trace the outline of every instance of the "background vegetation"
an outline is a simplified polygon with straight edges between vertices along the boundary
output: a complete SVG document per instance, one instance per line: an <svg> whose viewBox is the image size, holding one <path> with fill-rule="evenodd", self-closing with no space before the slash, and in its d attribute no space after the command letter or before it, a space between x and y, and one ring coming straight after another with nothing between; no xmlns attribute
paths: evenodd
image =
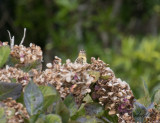
<svg viewBox="0 0 160 123"><path fill-rule="evenodd" d="M143 80L148 84L150 92L154 92L155 88L160 88L160 16L160 0L0 0L0 40L4 41L9 40L7 30L10 30L11 34L16 36L15 37L17 43L21 40L23 33L23 28L27 27L27 32L25 41L25 45L27 45L31 42L41 46L44 52L44 62L51 62L55 55L60 57L64 60L68 58L75 60L80 49L86 49L88 60L89 63L91 56L99 57L111 66L111 67L115 72L116 76L128 82L137 98L141 97L143 94L140 86Z"/></svg>

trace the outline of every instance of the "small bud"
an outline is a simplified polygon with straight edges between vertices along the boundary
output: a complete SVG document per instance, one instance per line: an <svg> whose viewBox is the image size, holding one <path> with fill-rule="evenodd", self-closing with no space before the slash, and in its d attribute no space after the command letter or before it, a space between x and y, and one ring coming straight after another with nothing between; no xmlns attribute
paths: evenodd
<svg viewBox="0 0 160 123"><path fill-rule="evenodd" d="M22 62L24 62L24 58L22 58L24 57L20 58L20 62L24 63Z"/></svg>
<svg viewBox="0 0 160 123"><path fill-rule="evenodd" d="M71 77L69 76L67 76L66 79L67 82L70 82L71 81Z"/></svg>
<svg viewBox="0 0 160 123"><path fill-rule="evenodd" d="M109 97L110 96L113 95L113 92L108 92Z"/></svg>
<svg viewBox="0 0 160 123"><path fill-rule="evenodd" d="M124 96L123 95L122 92L119 92L118 95L120 97Z"/></svg>
<svg viewBox="0 0 160 123"><path fill-rule="evenodd" d="M52 68L52 64L50 63L48 63L46 64L47 68Z"/></svg>

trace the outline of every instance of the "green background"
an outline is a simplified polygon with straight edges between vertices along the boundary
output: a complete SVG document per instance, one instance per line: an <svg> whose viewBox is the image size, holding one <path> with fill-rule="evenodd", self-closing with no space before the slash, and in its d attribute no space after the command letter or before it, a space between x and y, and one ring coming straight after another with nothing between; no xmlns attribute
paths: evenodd
<svg viewBox="0 0 160 123"><path fill-rule="evenodd" d="M145 80L152 94L156 88L160 88L160 16L160 0L0 0L0 41L9 41L7 30L10 30L11 34L15 36L16 44L19 44L23 35L23 28L27 27L27 31L24 45L28 46L31 42L41 46L44 53L44 64L53 60L55 55L63 59L63 63L67 59L75 60L80 49L85 49L87 53L88 63L91 57L98 57L108 63L115 73L117 78L119 77L129 83L134 93L137 98L143 96L142 85L142 81Z"/></svg>

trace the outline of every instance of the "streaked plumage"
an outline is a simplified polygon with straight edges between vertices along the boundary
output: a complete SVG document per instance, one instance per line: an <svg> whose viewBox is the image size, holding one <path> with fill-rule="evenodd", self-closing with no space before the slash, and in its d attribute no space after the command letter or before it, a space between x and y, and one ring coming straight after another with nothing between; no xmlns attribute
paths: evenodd
<svg viewBox="0 0 160 123"><path fill-rule="evenodd" d="M78 57L75 61L77 63L83 64L87 63L86 53L85 50L80 50Z"/></svg>

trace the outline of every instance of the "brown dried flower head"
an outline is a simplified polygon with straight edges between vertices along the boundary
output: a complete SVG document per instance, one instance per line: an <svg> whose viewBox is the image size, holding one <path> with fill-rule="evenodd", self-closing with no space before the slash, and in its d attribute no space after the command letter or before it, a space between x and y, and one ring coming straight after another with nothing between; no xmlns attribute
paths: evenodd
<svg viewBox="0 0 160 123"><path fill-rule="evenodd" d="M18 61L19 59L20 64L27 64L37 61L42 61L43 57L42 54L43 54L41 49L38 45L37 47L36 45L31 43L30 46L31 47L26 47L22 45L14 45L14 46L10 54L11 54L12 57L17 59Z"/></svg>
<svg viewBox="0 0 160 123"><path fill-rule="evenodd" d="M29 117L28 113L27 112L26 108L24 108L23 104L19 103L18 103L14 100L10 98L7 99L1 102L5 103L4 104L5 113L7 117L7 123L24 123L24 119L28 119Z"/></svg>
<svg viewBox="0 0 160 123"><path fill-rule="evenodd" d="M57 57L55 57L55 59L51 65L51 63L47 64L48 69L47 69L43 72L37 76L34 77L34 80L36 83L45 85L50 84L54 85L59 92L62 98L65 98L68 94L72 94L75 96L77 104L78 103L80 103L85 95L91 91L89 87L93 80L93 77L90 76L88 72L89 64L84 64L76 63L78 62L73 63L68 59L65 64L63 64L61 63L61 59Z"/></svg>
<svg viewBox="0 0 160 123"><path fill-rule="evenodd" d="M91 69L95 71L99 71L100 73L100 77L95 84L95 85L92 92L92 97L94 100L98 100L100 104L104 105L106 110L109 110L109 114L111 115L118 114L123 114L128 113L130 114L133 107L133 101L134 97L132 92L128 84L120 79L115 77L114 73L113 72L108 66L108 65L103 62L103 61L99 59L97 60L94 58L92 58L91 61L92 62L90 66Z"/></svg>
<svg viewBox="0 0 160 123"><path fill-rule="evenodd" d="M24 86L27 85L30 79L29 76L29 74L24 72L21 70L14 67L12 67L6 66L5 68L1 69L0 70L0 81L5 82L9 82L9 84L12 80L13 79L17 80L16 81L16 83L21 83L23 87Z"/></svg>
<svg viewBox="0 0 160 123"><path fill-rule="evenodd" d="M145 119L146 121L146 123L159 123L160 121L160 111L159 111L156 109L150 109L149 112L149 116Z"/></svg>

